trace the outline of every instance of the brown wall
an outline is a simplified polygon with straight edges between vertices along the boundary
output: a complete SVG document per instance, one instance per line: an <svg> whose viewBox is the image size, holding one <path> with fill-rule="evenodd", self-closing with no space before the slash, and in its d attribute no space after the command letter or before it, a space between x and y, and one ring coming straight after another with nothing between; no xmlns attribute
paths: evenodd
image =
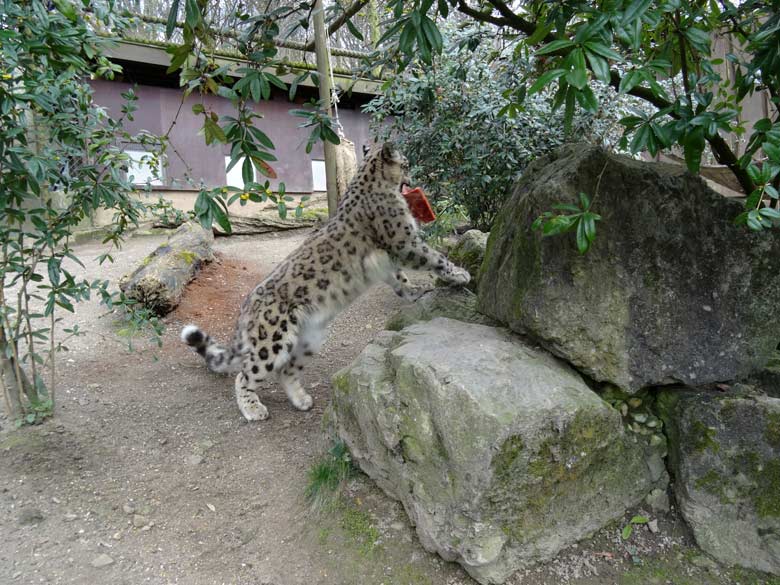
<svg viewBox="0 0 780 585"><path fill-rule="evenodd" d="M169 165L165 171L165 182L167 187L187 189L197 188L186 184L187 164L192 170L192 177L197 185L201 181L208 187L222 186L226 183L224 157L229 154L229 147L219 144L206 146L203 136L198 134L204 117L192 114L192 105L202 101L199 95L188 95L178 115L182 92L178 89L138 84L135 88L138 109L134 114L135 120L127 124L127 129L134 134L142 129L154 134L164 134L176 118L170 137L171 144L186 162L186 165L173 150L169 149L167 157ZM283 180L289 193L312 193L311 160L323 160L322 146L319 142L309 155L304 151L310 130L297 127L303 119L289 115L288 110L303 107L290 101L280 91L269 101L254 105L256 111L265 117L255 122L274 143L277 162L271 163L279 178L271 183L273 187ZM346 136L355 143L358 159L362 160L362 146L369 143L369 117L358 109L344 107L339 109L339 117ZM133 86L129 83L94 80L95 101L108 109L112 116L119 115L122 102L121 94ZM235 115L235 110L229 100L215 96L206 96L203 100L204 105L222 115Z"/></svg>

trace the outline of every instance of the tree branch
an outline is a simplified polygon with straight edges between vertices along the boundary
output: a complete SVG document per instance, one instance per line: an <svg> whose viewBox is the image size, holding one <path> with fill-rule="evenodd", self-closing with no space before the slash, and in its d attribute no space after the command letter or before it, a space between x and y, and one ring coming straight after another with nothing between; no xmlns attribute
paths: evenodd
<svg viewBox="0 0 780 585"><path fill-rule="evenodd" d="M473 18L479 22L488 23L493 24L500 27L505 26L511 26L509 21L504 18L494 16L491 11L480 11L471 7L463 0L458 0L458 10L462 13Z"/></svg>
<svg viewBox="0 0 780 585"><path fill-rule="evenodd" d="M343 26L349 19L360 11L364 6L368 4L369 0L356 0L351 5L347 7L341 15L330 24L327 31L327 35L330 36ZM314 50L316 41L312 40L305 45L303 50L310 52Z"/></svg>

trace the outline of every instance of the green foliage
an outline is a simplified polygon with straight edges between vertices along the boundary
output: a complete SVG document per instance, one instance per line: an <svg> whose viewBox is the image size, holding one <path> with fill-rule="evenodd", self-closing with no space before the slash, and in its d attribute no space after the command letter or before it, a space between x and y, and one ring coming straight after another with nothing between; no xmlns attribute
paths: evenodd
<svg viewBox="0 0 780 585"><path fill-rule="evenodd" d="M517 81L534 70L538 63L516 57L518 42L500 39L490 27L471 26L444 29L444 52L429 65L422 59L408 64L403 75L386 84L384 95L377 98L363 109L373 115L373 127L380 140L392 134L410 162L412 179L424 185L433 202L444 201L464 208L475 228L488 231L495 216L511 192L512 185L531 161L561 145L566 138L564 116L551 110L548 99L552 96L547 88L541 88L519 105L515 103ZM611 95L608 106L598 113L582 112L571 118L571 136L612 147L620 138L618 120L628 112L629 100L618 96L604 85L595 90L599 96ZM506 46L500 50L495 48L500 42Z"/></svg>
<svg viewBox="0 0 780 585"><path fill-rule="evenodd" d="M628 524L625 526L621 532L621 538L624 540L628 540L631 536L633 532L634 526L638 525L647 524L649 520L647 517L637 515L632 517Z"/></svg>
<svg viewBox="0 0 780 585"><path fill-rule="evenodd" d="M122 69L103 56L114 41L102 31L120 30L125 23L111 13L111 3L95 2L85 5L66 2L0 1L0 211L0 353L6 409L11 417L31 424L51 414L55 404L56 355L66 349L65 341L82 333L76 325L55 337L61 309L73 313L75 303L97 296L111 308L129 308L128 317L140 324L144 319L130 300L109 290L109 281L81 279L74 274L76 265L82 265L70 245L74 231L98 209L112 210L115 218L105 234L104 244L119 245L128 227L136 225L144 210L127 178L128 155L123 152L124 143L140 144L153 149L160 146L156 138L145 133L133 136L124 130L125 121L133 119L137 98L131 90L124 94L125 103L113 117L92 101L92 91L87 81L91 76L111 78ZM110 252L104 253L100 261L110 259Z"/></svg>
<svg viewBox="0 0 780 585"><path fill-rule="evenodd" d="M557 204L552 207L557 211L568 212L564 214L556 213L550 211L545 212L533 222L532 229L541 230L544 236L551 236L574 231L576 235L576 245L580 254L586 254L596 237L596 222L601 220L601 216L591 211L591 202L587 195L581 192L579 196L579 206L570 204Z"/></svg>
<svg viewBox="0 0 780 585"><path fill-rule="evenodd" d="M181 28L182 43L167 49L171 56L169 73L181 69L180 79L186 95L196 92L205 98L202 102L194 105L192 111L203 118L202 134L206 144L230 144L230 160L227 171L241 163L243 185L228 187L232 195L226 198L226 189L201 189L196 202L195 216L206 228L215 222L227 233L231 232L227 207L238 199L243 206L248 201L260 202L269 199L277 203L280 217L286 218L289 210L285 202L293 200L284 193L284 184L280 184L278 196L271 193L268 181L261 183L256 179L256 173L274 180L278 177L271 163L277 160L273 152L275 145L256 123L263 116L253 111L252 104L270 100L273 86L287 92L290 100L294 100L299 84L309 78L317 81L316 72L298 69L279 57L275 40L282 35L280 24L300 17L297 27L306 27L313 5L306 2L272 8L269 3L265 12L250 14L241 4L229 14L227 21L215 22L208 2L204 0L175 0L171 5L166 28L166 37L171 38L181 14L185 16ZM339 144L340 140L333 128L333 121L321 108L291 110L291 114L306 119L300 126L312 129L305 149L308 154L318 140ZM238 53L247 61L245 65L234 69L229 65L217 66L216 61L221 30L229 30L236 35ZM210 95L219 96L229 100L236 111L236 116L221 116L208 106L205 97ZM287 73L297 74L288 86L279 76ZM297 218L303 213L303 199L293 208Z"/></svg>
<svg viewBox="0 0 780 585"><path fill-rule="evenodd" d="M355 473L355 468L353 464L346 444L338 440L328 451L324 458L313 466L309 471L307 475L308 482L305 491L305 496L308 502L315 508L321 508L330 499L337 495L337 490L342 486L343 482Z"/></svg>
<svg viewBox="0 0 780 585"><path fill-rule="evenodd" d="M502 40L518 39L512 55L515 63L535 54L539 67L526 72L511 98L507 111L519 110L528 98L553 86L551 97L553 109L563 108L565 128L572 126L577 111L596 112L609 105L594 89L604 82L623 94L635 95L652 109L625 117L625 146L635 152L680 149L691 172L697 172L708 146L716 160L730 168L748 195L761 188L759 207L778 207L770 192L748 170L753 162L758 167L780 164L780 11L777 1L760 0L703 2L691 0L617 0L597 5L587 1L506 3L500 0L488 0L477 8L461 1L392 0L390 4L398 21L386 34L376 58L385 65L396 63L402 72L416 56L428 62L428 52L435 54L439 45L422 46L419 31L429 18L438 29L455 10L476 21L491 24L501 31ZM770 95L772 113L748 130L740 118L741 101L762 89ZM721 75L723 60L712 55L714 35L730 35L740 51L725 55L734 76ZM756 208L739 220L756 231L777 223L773 214L760 213ZM747 136L747 150L739 158L721 135L723 131ZM776 191L780 186L777 175L770 181Z"/></svg>

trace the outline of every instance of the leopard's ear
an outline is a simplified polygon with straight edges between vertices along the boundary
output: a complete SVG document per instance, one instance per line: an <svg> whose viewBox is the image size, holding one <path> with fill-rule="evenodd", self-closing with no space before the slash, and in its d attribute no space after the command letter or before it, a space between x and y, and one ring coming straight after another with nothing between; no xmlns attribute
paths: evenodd
<svg viewBox="0 0 780 585"><path fill-rule="evenodd" d="M400 152L393 143L389 142L385 142L383 145L381 154L382 158L385 162L397 164L401 164L403 161L403 157Z"/></svg>
<svg viewBox="0 0 780 585"><path fill-rule="evenodd" d="M367 156L371 149L367 144L363 144L362 147L363 156L365 157Z"/></svg>

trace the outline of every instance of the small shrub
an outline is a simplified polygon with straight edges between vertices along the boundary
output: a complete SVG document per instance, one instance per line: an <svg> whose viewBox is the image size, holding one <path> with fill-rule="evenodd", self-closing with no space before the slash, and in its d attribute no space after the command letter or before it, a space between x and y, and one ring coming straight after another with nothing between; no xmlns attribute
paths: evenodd
<svg viewBox="0 0 780 585"><path fill-rule="evenodd" d="M319 508L323 507L326 502L336 496L338 488L350 477L356 472L346 444L338 440L328 451L322 460L315 464L309 471L307 476L308 482L305 491L305 497L312 507Z"/></svg>

